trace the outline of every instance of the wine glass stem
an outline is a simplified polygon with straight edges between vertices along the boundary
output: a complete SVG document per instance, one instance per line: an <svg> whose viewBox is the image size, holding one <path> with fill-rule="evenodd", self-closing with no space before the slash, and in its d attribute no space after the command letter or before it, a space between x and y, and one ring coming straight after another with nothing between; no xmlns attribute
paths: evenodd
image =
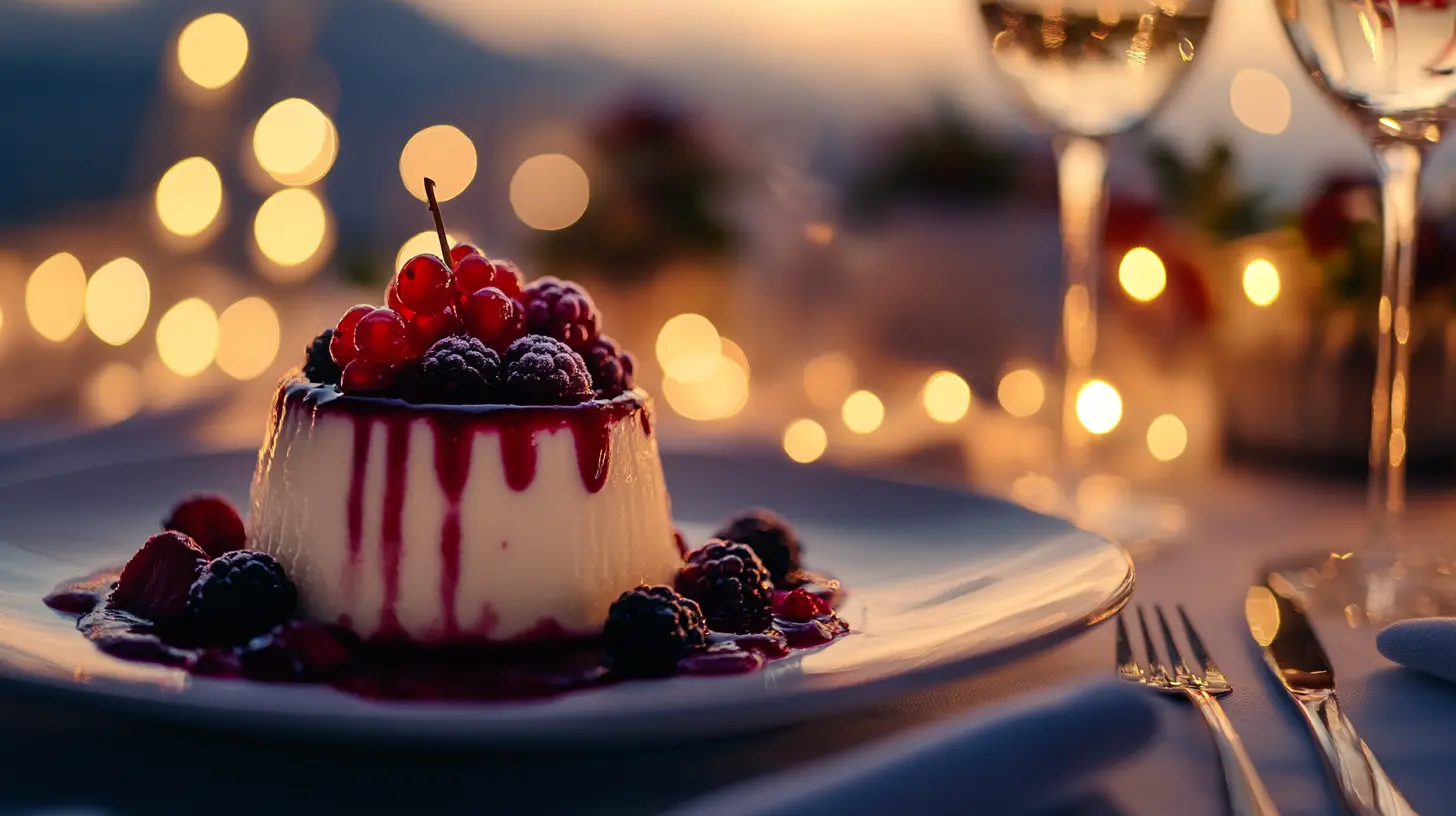
<svg viewBox="0 0 1456 816"><path fill-rule="evenodd" d="M1089 379L1097 342L1097 304L1105 218L1104 193L1107 164L1107 149L1101 140L1063 133L1055 139L1065 280L1062 303L1061 332L1058 353L1065 375L1060 436L1060 476L1065 479L1074 477L1086 468L1090 435L1077 418L1076 403L1079 390Z"/></svg>
<svg viewBox="0 0 1456 816"><path fill-rule="evenodd" d="M1422 148L1406 142L1392 141L1376 144L1375 153L1381 176L1383 212L1382 286L1378 310L1376 377L1373 394L1369 462L1368 505L1372 535L1377 545L1395 545L1405 504L1406 425L1408 397L1411 329L1411 303L1418 217L1419 180L1423 157Z"/></svg>

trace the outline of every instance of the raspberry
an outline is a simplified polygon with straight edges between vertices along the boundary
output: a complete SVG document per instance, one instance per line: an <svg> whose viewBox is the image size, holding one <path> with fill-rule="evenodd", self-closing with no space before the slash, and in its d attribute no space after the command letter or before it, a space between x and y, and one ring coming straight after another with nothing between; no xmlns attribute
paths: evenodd
<svg viewBox="0 0 1456 816"><path fill-rule="evenodd" d="M752 548L768 569L775 585L782 589L790 589L802 582L799 574L802 568L802 546L795 532L782 518L765 509L751 509L739 513L726 524L715 534L715 538L743 543Z"/></svg>
<svg viewBox="0 0 1456 816"><path fill-rule="evenodd" d="M411 358L423 356L436 341L448 336L463 333L463 326L454 308L448 306L444 311L431 313L422 312L407 320L406 345L406 355Z"/></svg>
<svg viewBox="0 0 1456 816"><path fill-rule="evenodd" d="M224 496L211 493L196 493L187 496L173 508L162 522L163 529L179 532L189 537L210 558L215 558L227 552L243 549L248 544L245 526L237 510Z"/></svg>
<svg viewBox="0 0 1456 816"><path fill-rule="evenodd" d="M400 269L394 284L400 300L405 306L418 312L439 312L454 300L452 274L443 260L433 254L421 254L412 258Z"/></svg>
<svg viewBox="0 0 1456 816"><path fill-rule="evenodd" d="M437 341L424 356L420 366L420 381L417 386L420 395L425 401L460 404L476 404L489 402L501 379L502 366L499 355L476 338L467 336L450 336Z"/></svg>
<svg viewBox="0 0 1456 816"><path fill-rule="evenodd" d="M240 643L261 634L286 621L294 614L298 599L296 587L273 557L264 553L244 550L228 553L210 562L190 588L187 605L196 632L206 639L216 642Z"/></svg>
<svg viewBox="0 0 1456 816"><path fill-rule="evenodd" d="M306 358L303 368L303 374L310 382L326 385L337 385L341 374L341 367L332 359L330 347L335 330L331 328L324 331L313 340L306 352Z"/></svg>
<svg viewBox="0 0 1456 816"><path fill-rule="evenodd" d="M824 600L801 587L788 592L774 604L773 611L775 617L792 622L805 623L830 614L832 610Z"/></svg>
<svg viewBox="0 0 1456 816"><path fill-rule="evenodd" d="M385 391L395 384L396 376L396 369L388 364L366 362L362 360L356 360L346 365L341 376L340 387L345 394L375 394Z"/></svg>
<svg viewBox="0 0 1456 816"><path fill-rule="evenodd" d="M160 622L180 620L188 610L188 593L193 583L208 563L208 555L185 533L167 531L153 536L132 556L123 569L111 594L111 603L118 608Z"/></svg>
<svg viewBox="0 0 1456 816"><path fill-rule="evenodd" d="M334 333L330 341L330 354L335 363L342 367L353 361L357 355L355 344L355 331L362 318L375 310L373 306L361 304L352 307L344 313L336 325Z"/></svg>
<svg viewBox="0 0 1456 816"><path fill-rule="evenodd" d="M355 329L354 341L358 360L374 363L394 363L404 358L407 338L407 327L402 317L391 309L375 309L360 319Z"/></svg>
<svg viewBox="0 0 1456 816"><path fill-rule="evenodd" d="M696 601L701 606L711 629L736 633L754 633L766 630L772 622L773 587L768 571L753 550L745 544L714 539L689 555L686 564L676 578L675 587L683 595Z"/></svg>
<svg viewBox="0 0 1456 816"><path fill-rule="evenodd" d="M632 355L622 350L619 344L610 337L602 335L590 344L581 354L589 372L596 398L611 399L634 387L634 361Z"/></svg>
<svg viewBox="0 0 1456 816"><path fill-rule="evenodd" d="M643 585L624 593L611 605L603 632L603 642L612 670L628 676L665 676L673 673L680 659L706 647L708 634L703 616L697 604L666 587Z"/></svg>
<svg viewBox="0 0 1456 816"><path fill-rule="evenodd" d="M515 403L530 405L567 405L581 402L591 398L590 378L582 358L561 341L538 335L528 335L511 344L504 357L505 373L505 390Z"/></svg>
<svg viewBox="0 0 1456 816"><path fill-rule="evenodd" d="M597 337L599 330L599 318L594 304L588 294L577 284L552 277L542 277L523 288L521 299L525 311L526 329L529 333L545 335L564 342L574 349L584 349Z"/></svg>

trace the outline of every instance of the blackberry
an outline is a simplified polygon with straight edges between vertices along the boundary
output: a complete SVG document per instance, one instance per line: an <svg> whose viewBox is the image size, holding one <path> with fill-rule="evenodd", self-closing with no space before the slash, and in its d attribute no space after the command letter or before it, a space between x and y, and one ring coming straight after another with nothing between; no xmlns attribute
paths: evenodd
<svg viewBox="0 0 1456 816"><path fill-rule="evenodd" d="M634 387L634 360L631 354L622 350L619 344L609 336L601 335L581 353L591 378L595 396L604 399L611 399Z"/></svg>
<svg viewBox="0 0 1456 816"><path fill-rule="evenodd" d="M435 342L420 361L418 381L413 384L413 389L423 401L460 404L473 404L489 402L500 385L503 367L498 353L474 337L457 335L443 338Z"/></svg>
<svg viewBox="0 0 1456 816"><path fill-rule="evenodd" d="M570 405L590 399L592 393L590 376L582 357L561 341L545 336L532 334L521 338L510 345L504 357L505 377L505 389L514 403L529 405Z"/></svg>
<svg viewBox="0 0 1456 816"><path fill-rule="evenodd" d="M680 658L706 647L708 636L707 626L698 605L668 587L643 585L622 594L610 607L603 632L603 642L612 670L628 676L665 676L673 673Z"/></svg>
<svg viewBox="0 0 1456 816"><path fill-rule="evenodd" d="M769 628L772 621L773 586L768 570L752 549L745 544L715 539L689 554L686 564L678 574L675 582L676 590L700 605L710 628L717 631L745 634L761 632Z"/></svg>
<svg viewBox="0 0 1456 816"><path fill-rule="evenodd" d="M204 639L213 642L240 643L267 632L291 618L297 605L298 595L296 587L273 557L261 552L241 550L227 553L211 561L189 590L188 609L196 633Z"/></svg>
<svg viewBox="0 0 1456 816"><path fill-rule="evenodd" d="M577 284L547 276L532 282L523 288L520 299L525 313L527 333L545 335L564 342L575 350L584 351L599 334L599 316L591 297Z"/></svg>
<svg viewBox="0 0 1456 816"><path fill-rule="evenodd" d="M715 538L743 543L752 548L767 568L776 587L782 589L791 589L800 584L802 546L798 537L790 525L777 515L765 509L751 509L739 513L714 534Z"/></svg>
<svg viewBox="0 0 1456 816"><path fill-rule="evenodd" d="M303 374L310 382L326 385L337 385L340 381L342 369L333 359L330 352L330 344L335 332L333 328L325 330L314 339L306 351L306 358L303 368Z"/></svg>

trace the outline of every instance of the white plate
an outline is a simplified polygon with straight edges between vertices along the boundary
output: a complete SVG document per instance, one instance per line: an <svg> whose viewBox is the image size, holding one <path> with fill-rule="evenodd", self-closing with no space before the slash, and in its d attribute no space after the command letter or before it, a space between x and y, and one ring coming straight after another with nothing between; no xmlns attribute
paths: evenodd
<svg viewBox="0 0 1456 816"><path fill-rule="evenodd" d="M326 687L194 678L179 670L123 661L101 654L75 630L73 619L46 608L41 599L57 582L122 561L158 527L158 520L180 495L206 487L244 500L255 457L250 453L226 453L117 465L11 485L0 491L0 680L149 715L199 725L311 737L550 748L686 740L775 727L892 697L976 673L1075 636L1120 609L1133 589L1133 566L1121 547L1067 524L1000 501L944 489L893 482L773 459L678 453L665 456L675 514L692 542L702 541L715 523L745 505L767 505L789 517L805 540L808 566L839 576L849 592L840 610L856 632L825 647L796 654L749 675L632 682L520 704L396 703L361 699Z"/></svg>

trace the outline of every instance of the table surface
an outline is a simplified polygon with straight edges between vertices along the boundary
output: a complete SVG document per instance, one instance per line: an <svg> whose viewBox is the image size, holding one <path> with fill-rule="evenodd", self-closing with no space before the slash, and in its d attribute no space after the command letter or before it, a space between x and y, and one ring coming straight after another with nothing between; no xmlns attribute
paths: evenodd
<svg viewBox="0 0 1456 816"><path fill-rule="evenodd" d="M750 737L685 747L591 755L395 752L314 746L191 731L23 694L0 696L0 814L215 812L394 812L426 806L432 812L530 809L532 813L654 813L706 790L820 758L934 721L1057 684L1112 673L1113 631L1106 625L1054 650L976 678L860 712ZM1243 598L1263 561L1296 553L1350 549L1360 528L1364 494L1353 485L1333 486L1244 474L1202 481L1188 505L1189 528L1184 538L1139 562L1136 602L1183 602L1236 689L1224 704L1285 816L1338 813L1317 754L1294 710L1267 675L1243 621ZM1341 699L1365 739L1415 808L1425 814L1448 812L1456 790L1455 687L1393 666L1376 653L1372 631L1328 623L1319 632L1338 672ZM1163 732L1150 750L1099 781L1110 799L1125 815L1222 813L1221 788L1211 743L1194 711L1170 700L1162 706ZM1456 498L1437 496L1412 500L1412 521L1416 528L1439 529L1456 518Z"/></svg>

